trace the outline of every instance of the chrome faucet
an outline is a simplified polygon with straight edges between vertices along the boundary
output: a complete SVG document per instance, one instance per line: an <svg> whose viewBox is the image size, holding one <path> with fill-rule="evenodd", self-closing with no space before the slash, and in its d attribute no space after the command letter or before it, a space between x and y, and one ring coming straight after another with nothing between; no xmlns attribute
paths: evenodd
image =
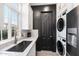
<svg viewBox="0 0 79 59"><path fill-rule="evenodd" d="M17 41L17 33L15 29L15 40L14 42L16 45Z"/></svg>

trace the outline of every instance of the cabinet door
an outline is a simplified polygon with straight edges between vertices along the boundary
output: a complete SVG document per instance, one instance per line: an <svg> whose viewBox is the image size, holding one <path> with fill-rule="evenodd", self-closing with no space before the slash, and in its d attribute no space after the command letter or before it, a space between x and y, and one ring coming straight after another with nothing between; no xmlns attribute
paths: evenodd
<svg viewBox="0 0 79 59"><path fill-rule="evenodd" d="M29 20L29 24L27 25L29 25L29 29L31 29L32 31L33 27L33 11L30 5L29 7L29 14L28 18L29 16L28 22Z"/></svg>
<svg viewBox="0 0 79 59"><path fill-rule="evenodd" d="M32 47L27 55L28 56L36 56L36 42Z"/></svg>
<svg viewBox="0 0 79 59"><path fill-rule="evenodd" d="M28 20L28 5L27 4L23 4L22 11L22 29L29 29Z"/></svg>
<svg viewBox="0 0 79 59"><path fill-rule="evenodd" d="M23 15L22 13L22 29L27 29L25 30L33 29L33 11L30 5L28 4L23 4L22 11Z"/></svg>

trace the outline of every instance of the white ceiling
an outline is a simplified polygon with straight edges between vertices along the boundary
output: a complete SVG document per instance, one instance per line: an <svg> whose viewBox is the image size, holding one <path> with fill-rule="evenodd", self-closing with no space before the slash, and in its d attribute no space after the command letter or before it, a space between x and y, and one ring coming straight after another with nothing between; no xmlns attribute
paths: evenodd
<svg viewBox="0 0 79 59"><path fill-rule="evenodd" d="M35 6L44 5L49 5L54 4L56 3L30 3L31 6Z"/></svg>

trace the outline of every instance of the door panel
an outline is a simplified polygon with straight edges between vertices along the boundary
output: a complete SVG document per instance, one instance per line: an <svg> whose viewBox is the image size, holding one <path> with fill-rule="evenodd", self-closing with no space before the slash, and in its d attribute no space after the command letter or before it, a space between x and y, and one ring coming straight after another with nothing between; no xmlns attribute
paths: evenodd
<svg viewBox="0 0 79 59"><path fill-rule="evenodd" d="M50 50L55 49L55 47L51 48L53 45L52 46L53 41L52 43L53 39L53 35L52 30L53 32L52 27L53 29L52 22L53 18L52 15L53 17L53 12L42 12L41 14L41 18L40 16L42 23L42 48L46 50ZM55 43L55 40L54 41Z"/></svg>
<svg viewBox="0 0 79 59"><path fill-rule="evenodd" d="M33 10L33 29L38 29L39 33L37 34L39 35L36 43L36 49L37 51L42 50L49 50L56 51L56 5L45 5L43 6L32 6ZM44 11L44 9L46 6L50 9L48 11Z"/></svg>

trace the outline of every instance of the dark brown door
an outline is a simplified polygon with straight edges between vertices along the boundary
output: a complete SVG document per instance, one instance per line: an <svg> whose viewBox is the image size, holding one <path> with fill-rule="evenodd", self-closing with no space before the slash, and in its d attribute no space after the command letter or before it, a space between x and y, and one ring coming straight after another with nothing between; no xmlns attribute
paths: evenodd
<svg viewBox="0 0 79 59"><path fill-rule="evenodd" d="M41 6L32 6L33 10L33 29L38 29L38 38L36 42L36 50L38 51L43 50L47 50L56 51L56 5L43 5ZM48 11L44 11L44 8L46 8L46 6L50 9Z"/></svg>
<svg viewBox="0 0 79 59"><path fill-rule="evenodd" d="M42 45L42 49L45 50L53 50L54 51L56 47L55 48L55 44L56 40L54 40L53 34L56 34L52 32L56 31L53 29L56 29L52 26L54 25L53 22L53 12L51 11L47 11L49 12L41 12L41 16L40 16L42 24L42 29L41 27L42 31L42 41L41 39Z"/></svg>

